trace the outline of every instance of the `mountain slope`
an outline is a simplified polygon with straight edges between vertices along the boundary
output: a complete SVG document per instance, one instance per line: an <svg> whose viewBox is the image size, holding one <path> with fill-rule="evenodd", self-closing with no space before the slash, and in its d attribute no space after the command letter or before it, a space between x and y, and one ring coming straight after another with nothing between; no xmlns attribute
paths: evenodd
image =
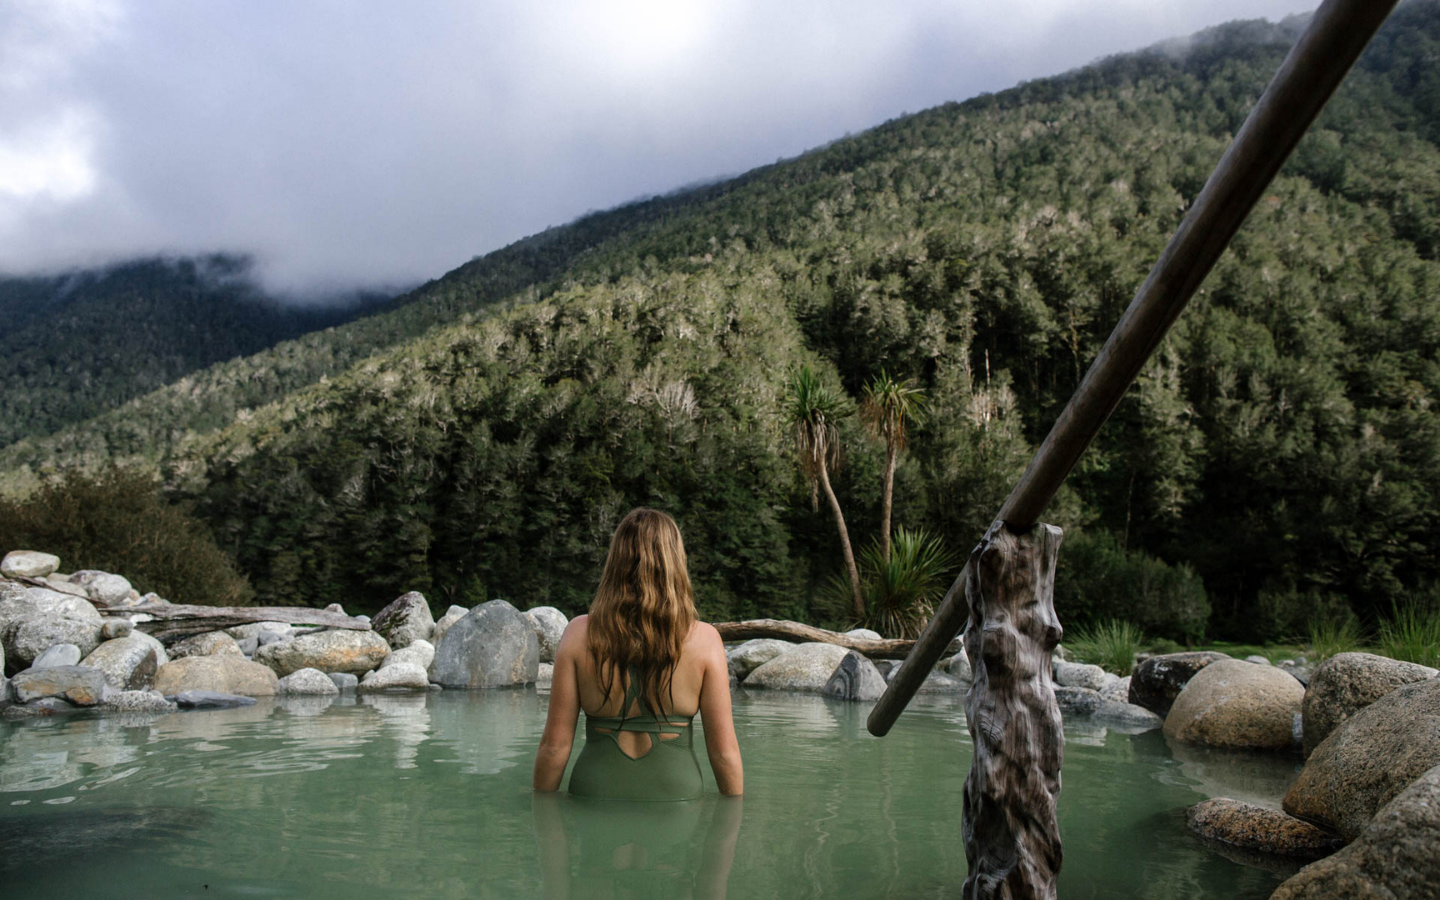
<svg viewBox="0 0 1440 900"><path fill-rule="evenodd" d="M50 439L2 454L13 484L32 466L136 456L160 465L179 494L194 499L267 601L378 606L403 589L426 589L438 603L496 596L576 610L586 601L613 521L633 504L663 505L681 521L704 614L825 617L825 581L836 570L835 536L798 478L778 402L789 370L808 362L851 397L879 370L917 379L932 407L896 477L896 523L935 529L960 553L977 538L1283 56L1287 29L1243 23L1214 30L1179 55L1172 48L1111 59L1072 74L917 114L724 184L591 217L475 261L414 293L408 306L217 369ZM1317 609L1370 614L1423 592L1440 574L1440 303L1440 121L1432 59L1440 47L1440 5L1432 0L1401 7L1244 228L1047 515L1082 542L1088 534L1195 568L1206 583L1220 632L1267 637L1300 627ZM848 463L835 480L858 541L874 536L882 451L851 418L841 425ZM1064 616L1113 613L1116 601L1066 581Z"/></svg>

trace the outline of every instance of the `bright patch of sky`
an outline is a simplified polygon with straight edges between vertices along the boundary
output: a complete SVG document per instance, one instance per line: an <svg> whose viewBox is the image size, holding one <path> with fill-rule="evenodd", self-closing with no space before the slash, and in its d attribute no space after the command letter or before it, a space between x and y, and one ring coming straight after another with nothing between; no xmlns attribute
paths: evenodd
<svg viewBox="0 0 1440 900"><path fill-rule="evenodd" d="M249 252L275 288L300 292L352 285L407 283L434 277L484 252L586 212L773 162L900 115L1051 74L1237 18L1281 18L1313 7L1307 0L1008 0L1004 3L951 0L786 0L535 0L483 3L434 0L420 4L342 0L0 0L0 271L31 273L152 253Z"/></svg>

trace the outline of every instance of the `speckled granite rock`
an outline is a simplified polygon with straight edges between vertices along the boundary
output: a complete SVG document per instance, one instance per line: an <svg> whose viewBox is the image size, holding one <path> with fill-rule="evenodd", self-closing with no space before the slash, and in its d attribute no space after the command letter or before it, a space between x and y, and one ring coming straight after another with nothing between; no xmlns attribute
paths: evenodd
<svg viewBox="0 0 1440 900"><path fill-rule="evenodd" d="M1129 702L1147 708L1163 717L1167 715L1175 699L1194 675L1206 666L1218 660L1231 658L1226 654L1216 651L1196 651L1155 656L1145 660L1137 665L1131 677Z"/></svg>
<svg viewBox="0 0 1440 900"><path fill-rule="evenodd" d="M1300 712L1305 690L1293 677L1271 666L1260 666L1240 660L1222 659L1206 665L1186 683L1165 719L1165 735L1175 740L1231 749L1286 750L1295 744L1295 716Z"/></svg>
<svg viewBox="0 0 1440 900"><path fill-rule="evenodd" d="M279 692L278 678L273 670L266 666L236 656L222 655L218 656L194 656L169 662L158 669L154 681L154 688L167 696L194 691L206 691L249 696L272 696Z"/></svg>
<svg viewBox="0 0 1440 900"><path fill-rule="evenodd" d="M1308 860L1318 859L1338 850L1344 843L1335 835L1280 811L1226 798L1214 798L1195 805L1187 811L1186 820L1190 829L1204 838L1263 853Z"/></svg>
<svg viewBox="0 0 1440 900"><path fill-rule="evenodd" d="M1313 673L1304 696L1303 711L1303 733L1304 749L1307 756L1338 726L1360 710L1399 687L1435 677L1436 669L1366 653L1351 652L1338 654L1322 663Z"/></svg>

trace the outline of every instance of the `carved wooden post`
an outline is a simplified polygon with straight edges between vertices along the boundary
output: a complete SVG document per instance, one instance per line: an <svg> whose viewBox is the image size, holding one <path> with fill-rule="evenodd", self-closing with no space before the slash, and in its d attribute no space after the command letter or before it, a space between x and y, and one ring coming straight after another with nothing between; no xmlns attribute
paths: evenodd
<svg viewBox="0 0 1440 900"><path fill-rule="evenodd" d="M966 716L974 747L973 764L964 786L962 832L969 873L962 891L966 900L1046 900L1054 897L1062 858L1057 812L1064 739L1051 679L1051 655L1063 633L1053 606L1054 577L1062 533L1058 527L1040 523L1019 534L997 519L971 554L964 587L970 617L962 640L973 669L973 681L967 695Z"/></svg>

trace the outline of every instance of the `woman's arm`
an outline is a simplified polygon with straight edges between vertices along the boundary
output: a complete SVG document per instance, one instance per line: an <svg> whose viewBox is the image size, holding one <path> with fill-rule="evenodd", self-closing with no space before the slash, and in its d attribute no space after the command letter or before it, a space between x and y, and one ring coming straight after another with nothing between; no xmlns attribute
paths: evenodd
<svg viewBox="0 0 1440 900"><path fill-rule="evenodd" d="M572 749L579 709L577 664L585 643L585 617L581 615L567 625L556 652L547 719L535 760L532 786L537 791L558 791Z"/></svg>
<svg viewBox="0 0 1440 900"><path fill-rule="evenodd" d="M703 722L707 752L721 793L727 795L743 795L743 768L732 716L728 666L723 641L712 625L704 624L703 648L704 672L700 697L700 712Z"/></svg>

